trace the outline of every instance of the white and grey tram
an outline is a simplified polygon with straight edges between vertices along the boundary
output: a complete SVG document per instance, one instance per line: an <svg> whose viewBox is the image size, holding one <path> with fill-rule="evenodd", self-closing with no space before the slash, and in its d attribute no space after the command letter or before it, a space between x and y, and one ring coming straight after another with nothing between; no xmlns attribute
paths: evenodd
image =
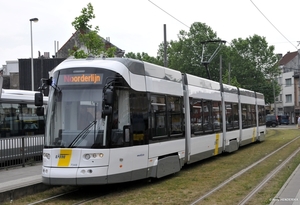
<svg viewBox="0 0 300 205"><path fill-rule="evenodd" d="M85 185L118 183L147 178L158 178L178 172L185 165L226 152L234 152L241 146L258 141L264 141L266 133L264 99L263 94L223 84L160 66L132 59L118 58L108 58L106 59L86 59L66 60L56 67L50 78L43 82L50 87L46 124L42 176L44 184L59 185ZM41 96L37 95L36 106Z"/></svg>

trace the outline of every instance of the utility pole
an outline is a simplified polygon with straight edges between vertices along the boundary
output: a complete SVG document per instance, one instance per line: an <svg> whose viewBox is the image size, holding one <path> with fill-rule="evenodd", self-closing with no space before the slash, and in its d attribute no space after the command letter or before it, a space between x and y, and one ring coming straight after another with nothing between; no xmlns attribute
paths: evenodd
<svg viewBox="0 0 300 205"><path fill-rule="evenodd" d="M275 78L273 78L273 89L274 103L274 115L277 116L276 103L275 89Z"/></svg>
<svg viewBox="0 0 300 205"><path fill-rule="evenodd" d="M166 24L164 24L164 66L167 67L168 67L167 56L167 47L166 32Z"/></svg>
<svg viewBox="0 0 300 205"><path fill-rule="evenodd" d="M230 77L231 69L230 64L229 62L229 66L228 77L228 84L231 85L230 79L231 81Z"/></svg>

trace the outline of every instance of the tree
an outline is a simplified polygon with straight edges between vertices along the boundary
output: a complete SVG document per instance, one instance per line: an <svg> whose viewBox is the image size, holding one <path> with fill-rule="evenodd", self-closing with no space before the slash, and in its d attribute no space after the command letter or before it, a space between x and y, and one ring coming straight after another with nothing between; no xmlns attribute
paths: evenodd
<svg viewBox="0 0 300 205"><path fill-rule="evenodd" d="M229 70L225 70L225 72L222 76L222 83L238 87L242 87L241 86L235 76L231 77L233 76L230 76L229 75ZM229 77L230 77L230 84L229 81Z"/></svg>
<svg viewBox="0 0 300 205"><path fill-rule="evenodd" d="M125 57L128 58L136 59L147 62L162 66L163 64L162 58L161 60L159 56L155 57L157 58L149 56L148 54L143 52L141 53L137 52L139 53L136 54L132 52L128 52L130 53L125 54Z"/></svg>
<svg viewBox="0 0 300 205"><path fill-rule="evenodd" d="M205 67L201 63L202 46L202 42L209 40L220 40L217 35L210 27L203 23L196 22L191 25L189 32L181 30L178 35L178 40L168 42L168 47L167 51L168 63L169 67L178 70L182 72L191 74L202 77L207 78L207 73ZM209 66L209 69L213 80L219 80L219 69L217 61L213 60ZM206 54L211 54L216 50L217 45L208 45ZM162 59L164 52L163 48L163 44L160 44L158 53ZM208 55L204 57L209 57Z"/></svg>
<svg viewBox="0 0 300 205"><path fill-rule="evenodd" d="M76 46L73 47L73 49L69 50L69 54L74 57L77 58L85 58L91 55L97 57L101 56L102 55L110 57L113 57L115 53L116 49L115 47L110 47L112 48L105 49L105 44L103 39L98 35L99 29L98 25L93 29L92 30L92 25L89 24L89 21L95 18L94 10L92 4L88 2L87 8L83 8L81 12L81 15L77 17L74 18L76 19L72 22L72 26L76 29L75 30L79 32L79 39L82 44L86 47L86 50L80 48Z"/></svg>
<svg viewBox="0 0 300 205"><path fill-rule="evenodd" d="M222 55L226 64L231 63L231 71L232 76L236 78L241 87L258 92L264 93L266 103L271 103L274 101L273 86L273 81L275 77L279 75L280 71L278 65L278 61L277 56L274 52L274 46L269 46L265 38L257 35L253 35L245 39L240 38L232 40L230 46L223 50ZM275 95L277 96L281 90L276 82L275 86Z"/></svg>
<svg viewBox="0 0 300 205"><path fill-rule="evenodd" d="M280 73L277 56L274 52L274 46L269 46L265 38L257 35L253 35L245 39L240 38L232 40L229 44L223 46L218 56L209 63L209 69L212 81L220 81L220 65L219 56L222 55L222 82L228 84L229 69L228 71L227 66L230 62L231 67L230 76L230 84L236 86L262 93L264 94L266 103L274 103L274 90L276 97L280 91L280 86L274 80ZM202 56L202 42L216 40L227 40L225 39L220 39L214 31L210 27L203 23L195 22L191 26L188 32L183 30L179 31L178 40L172 40L167 43L167 50L168 66L179 71L205 78L208 78L205 67L201 64ZM163 65L164 51L164 44L160 43L158 51L158 58L150 57L144 53L135 55L136 54L131 53L126 56L158 64L157 61L150 61L154 59L157 60ZM207 52L208 56L203 56L203 58L210 58L210 56L217 48L218 44L210 43L212 44L207 44Z"/></svg>

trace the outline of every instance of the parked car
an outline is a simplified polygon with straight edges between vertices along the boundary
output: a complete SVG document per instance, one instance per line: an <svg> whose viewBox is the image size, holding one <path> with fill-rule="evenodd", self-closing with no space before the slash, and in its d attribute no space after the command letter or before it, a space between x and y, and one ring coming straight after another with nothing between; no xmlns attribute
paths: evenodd
<svg viewBox="0 0 300 205"><path fill-rule="evenodd" d="M274 115L268 114L266 117L266 126L269 127L271 126L274 127L278 126L279 122L278 124L278 120L276 116Z"/></svg>
<svg viewBox="0 0 300 205"><path fill-rule="evenodd" d="M278 117L278 121L279 125L284 124L288 125L289 123L290 125L289 120L289 116L283 115L279 115Z"/></svg>

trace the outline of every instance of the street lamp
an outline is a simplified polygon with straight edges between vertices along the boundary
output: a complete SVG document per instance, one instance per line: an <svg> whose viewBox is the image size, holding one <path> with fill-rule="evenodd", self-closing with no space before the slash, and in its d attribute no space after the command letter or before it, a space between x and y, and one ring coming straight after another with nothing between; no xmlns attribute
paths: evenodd
<svg viewBox="0 0 300 205"><path fill-rule="evenodd" d="M32 32L32 22L38 22L38 18L33 18L31 19L30 20L30 25L31 41L31 70L32 86L32 91L34 91L34 75L33 71L34 73L33 64L33 47Z"/></svg>

